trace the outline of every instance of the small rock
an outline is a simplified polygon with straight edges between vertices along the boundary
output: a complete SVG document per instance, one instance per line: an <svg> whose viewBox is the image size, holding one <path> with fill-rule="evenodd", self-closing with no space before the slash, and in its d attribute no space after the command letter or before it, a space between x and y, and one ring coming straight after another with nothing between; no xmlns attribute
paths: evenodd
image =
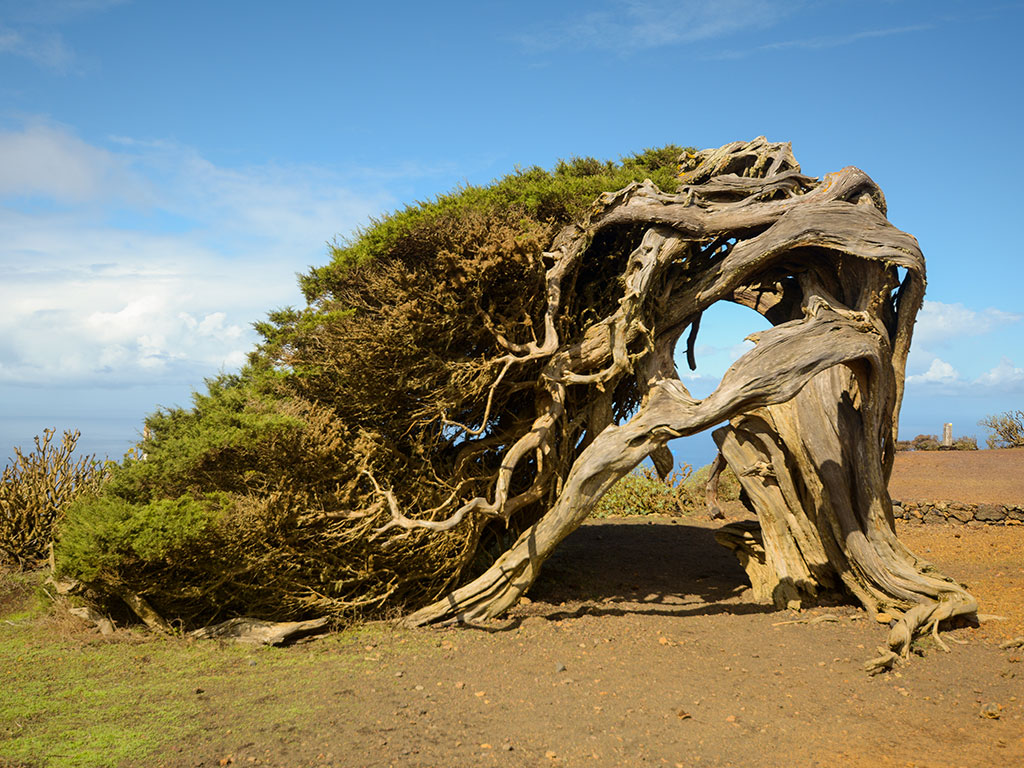
<svg viewBox="0 0 1024 768"><path fill-rule="evenodd" d="M555 671L561 673L559 672L563 672L567 671L567 669L566 665L559 663L556 667Z"/></svg>
<svg viewBox="0 0 1024 768"><path fill-rule="evenodd" d="M977 509L974 516L976 520L987 522L995 522L1003 520L1006 516L1006 509L1000 505L986 504L980 504Z"/></svg>
<svg viewBox="0 0 1024 768"><path fill-rule="evenodd" d="M86 606L84 607L75 607L68 610L69 613L79 618L98 629L102 635L110 635L114 633L114 628L112 622L107 618L91 607Z"/></svg>
<svg viewBox="0 0 1024 768"><path fill-rule="evenodd" d="M1002 706L994 702L982 706L979 712L979 717L990 719L999 719L1001 715Z"/></svg>
<svg viewBox="0 0 1024 768"><path fill-rule="evenodd" d="M878 612L875 616L875 620L881 624L888 624L894 620L894 616L886 612Z"/></svg>

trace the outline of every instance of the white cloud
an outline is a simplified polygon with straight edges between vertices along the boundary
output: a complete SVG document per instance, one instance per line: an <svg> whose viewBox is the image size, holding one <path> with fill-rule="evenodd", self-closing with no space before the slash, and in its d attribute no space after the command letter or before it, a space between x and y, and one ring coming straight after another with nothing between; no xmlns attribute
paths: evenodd
<svg viewBox="0 0 1024 768"><path fill-rule="evenodd" d="M957 370L949 363L938 358L934 358L926 373L907 376L906 380L908 384L922 384L933 383L950 384L960 381L960 376Z"/></svg>
<svg viewBox="0 0 1024 768"><path fill-rule="evenodd" d="M63 204L102 202L117 197L138 202L148 185L130 169L130 159L118 156L106 150L88 144L61 127L41 121L36 121L19 130L0 133L0 197L41 197Z"/></svg>
<svg viewBox="0 0 1024 768"><path fill-rule="evenodd" d="M1003 326L1019 322L1024 319L1024 315L991 308L979 311L968 308L961 303L947 303L925 300L917 318L914 333L914 343L925 346L937 345L941 346L952 338L983 335Z"/></svg>
<svg viewBox="0 0 1024 768"><path fill-rule="evenodd" d="M85 142L63 127L38 122L0 135L0 166L14 168L0 179L0 382L48 385L90 382L117 385L151 381L199 381L222 368L238 368L256 338L249 325L273 308L301 302L294 274L325 260L325 242L358 226L392 201L382 192L352 192L343 178L316 168L261 166L236 169L217 166L190 148L171 144L120 141L108 149Z"/></svg>
<svg viewBox="0 0 1024 768"><path fill-rule="evenodd" d="M247 275L232 275L222 257L188 242L188 238L170 238L111 230L69 230L39 238L39 264L9 272L11 278L0 285L0 304L6 308L0 319L0 333L7 341L0 353L0 381L11 383L68 384L87 382L134 383L158 376L197 382L217 369L237 367L255 339L247 325L287 296L273 263L251 264ZM5 226L9 217L0 215L0 236L18 244L17 234L31 242L37 232L25 228L25 218L18 219L18 227ZM132 269L129 260L150 257L158 260L172 248L177 252L160 269ZM122 266L90 270L87 261L93 248L107 248L103 256ZM7 251L0 245L0 261L7 261ZM49 220L45 217L35 225L41 228Z"/></svg>
<svg viewBox="0 0 1024 768"><path fill-rule="evenodd" d="M988 387L1017 390L1024 387L1024 368L1016 367L1011 359L1003 356L999 364L979 377L976 383Z"/></svg>
<svg viewBox="0 0 1024 768"><path fill-rule="evenodd" d="M617 51L633 51L719 38L744 29L769 27L791 12L793 6L764 0L720 0L710 3L699 0L615 0L607 10L597 10L566 21L562 25L519 38L524 47L534 50L555 50L567 47L603 49Z"/></svg>
<svg viewBox="0 0 1024 768"><path fill-rule="evenodd" d="M932 394L956 396L986 397L1024 391L1024 368L1017 367L1009 357L1003 357L999 363L987 371L975 377L964 377L957 368L940 358L933 358L926 372L905 377L907 384L912 390L922 391L926 390Z"/></svg>

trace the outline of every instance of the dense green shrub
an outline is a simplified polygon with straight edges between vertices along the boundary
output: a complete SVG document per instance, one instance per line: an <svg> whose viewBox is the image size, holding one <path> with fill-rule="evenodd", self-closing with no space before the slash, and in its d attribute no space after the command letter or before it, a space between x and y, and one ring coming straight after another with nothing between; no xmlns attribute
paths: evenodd
<svg viewBox="0 0 1024 768"><path fill-rule="evenodd" d="M987 438L988 448L1020 447L1024 445L1024 411L1016 410L989 416L979 421L979 425L992 430L993 434Z"/></svg>
<svg viewBox="0 0 1024 768"><path fill-rule="evenodd" d="M552 170L521 169L487 187L466 187L386 216L331 248L331 262L299 278L307 306L277 310L256 326L263 340L240 373L211 380L189 408L160 411L147 418L147 435L134 455L115 467L102 490L72 506L55 547L60 570L111 596L127 589L143 597L161 614L194 625L239 614L276 619L329 615L338 619L420 605L444 593L473 569L485 524L473 517L449 532L385 530L392 517L384 488L401 508L421 519L444 517L446 499L488 496L501 463L503 450L533 407L535 392L510 380L494 392L499 406L483 418L496 372L496 335L521 345L541 322L545 305L545 251L560 228L586 219L597 195L649 178L666 190L675 190L679 148L670 146L610 162L575 157ZM620 286L606 275L620 272L600 262L575 277L580 290L567 291L558 333L578 339L596 313L617 305ZM542 498L516 509L506 531L524 530L552 499ZM604 243L624 264L634 232L611 228ZM626 382L615 407L627 410L638 396L635 382ZM471 440L451 423L483 424L484 435ZM528 481L516 474L510 482L516 492ZM523 375L536 378L539 364L523 367Z"/></svg>
<svg viewBox="0 0 1024 768"><path fill-rule="evenodd" d="M150 567L179 560L206 549L202 544L211 538L211 531L224 511L224 499L215 497L201 502L184 495L177 499L160 499L141 506L116 497L105 498L91 497L80 500L76 506L75 513L62 530L60 544L64 571L73 570L73 576L89 582L101 581L115 583L121 568Z"/></svg>
<svg viewBox="0 0 1024 768"><path fill-rule="evenodd" d="M7 563L20 568L31 568L47 558L55 530L70 504L78 497L97 488L103 476L103 465L90 455L74 461L73 455L80 432L66 431L59 445L53 443L55 429L45 429L42 438L35 436L35 449L26 454L16 447L14 459L3 470L0 480L0 564Z"/></svg>

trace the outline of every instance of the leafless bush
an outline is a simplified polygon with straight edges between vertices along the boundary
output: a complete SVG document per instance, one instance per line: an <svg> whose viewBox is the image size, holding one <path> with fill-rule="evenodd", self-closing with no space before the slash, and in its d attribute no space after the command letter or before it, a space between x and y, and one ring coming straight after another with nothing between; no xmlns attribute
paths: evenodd
<svg viewBox="0 0 1024 768"><path fill-rule="evenodd" d="M45 429L42 438L35 436L35 450L25 454L16 446L14 459L4 468L0 482L0 562L9 562L22 569L31 567L46 559L56 526L69 504L85 491L98 487L103 474L101 464L91 455L74 462L72 455L80 435L78 431L65 431L60 445L53 444L55 429Z"/></svg>
<svg viewBox="0 0 1024 768"><path fill-rule="evenodd" d="M979 421L979 425L991 430L995 433L987 438L988 448L1020 447L1024 445L1024 410L1009 411L996 415L989 416Z"/></svg>

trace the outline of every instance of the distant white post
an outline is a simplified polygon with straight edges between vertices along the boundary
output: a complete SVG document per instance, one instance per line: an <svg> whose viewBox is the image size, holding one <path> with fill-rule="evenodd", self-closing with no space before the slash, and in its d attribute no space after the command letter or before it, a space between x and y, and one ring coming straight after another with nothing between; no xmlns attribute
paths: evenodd
<svg viewBox="0 0 1024 768"><path fill-rule="evenodd" d="M943 427L942 445L945 447L952 447L953 441L952 423L945 423Z"/></svg>

